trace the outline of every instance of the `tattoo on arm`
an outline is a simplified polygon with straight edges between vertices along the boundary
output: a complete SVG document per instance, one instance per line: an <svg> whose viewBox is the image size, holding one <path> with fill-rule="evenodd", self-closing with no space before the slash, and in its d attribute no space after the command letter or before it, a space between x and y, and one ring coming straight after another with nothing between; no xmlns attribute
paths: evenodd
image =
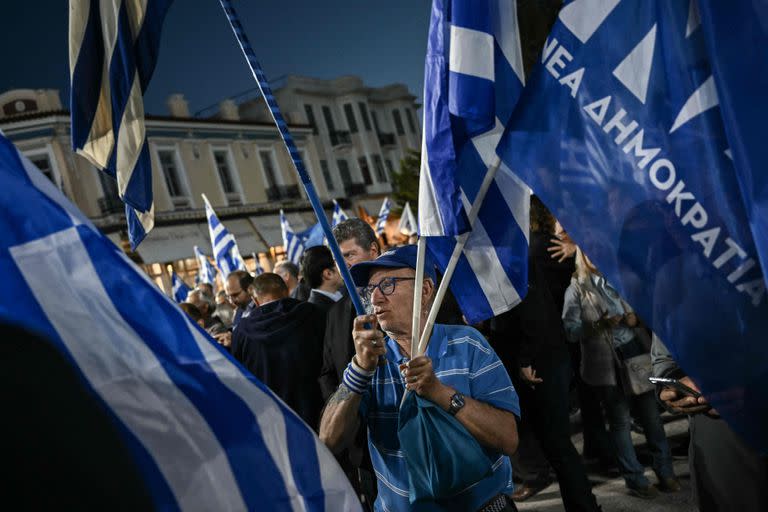
<svg viewBox="0 0 768 512"><path fill-rule="evenodd" d="M349 400L355 396L355 393L353 392L342 383L339 386L337 390L329 399L327 404L328 406L338 404L345 401Z"/></svg>

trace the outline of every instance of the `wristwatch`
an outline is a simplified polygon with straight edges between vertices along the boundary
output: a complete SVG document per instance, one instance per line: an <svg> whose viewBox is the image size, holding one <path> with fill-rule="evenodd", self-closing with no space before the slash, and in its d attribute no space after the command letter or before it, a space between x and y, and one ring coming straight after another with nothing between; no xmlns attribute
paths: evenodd
<svg viewBox="0 0 768 512"><path fill-rule="evenodd" d="M465 404L464 395L457 391L450 399L450 405L448 411L450 414L455 416L461 408L463 408Z"/></svg>

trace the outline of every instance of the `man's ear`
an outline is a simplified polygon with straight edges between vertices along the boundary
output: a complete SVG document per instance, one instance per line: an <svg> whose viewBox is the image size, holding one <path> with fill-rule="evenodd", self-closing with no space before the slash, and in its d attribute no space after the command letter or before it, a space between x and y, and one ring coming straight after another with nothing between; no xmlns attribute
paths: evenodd
<svg viewBox="0 0 768 512"><path fill-rule="evenodd" d="M324 268L322 275L323 280L328 280L332 279L335 269L330 267L325 269Z"/></svg>
<svg viewBox="0 0 768 512"><path fill-rule="evenodd" d="M433 297L436 292L436 289L433 281L425 277L422 287L422 293L424 299L429 299Z"/></svg>

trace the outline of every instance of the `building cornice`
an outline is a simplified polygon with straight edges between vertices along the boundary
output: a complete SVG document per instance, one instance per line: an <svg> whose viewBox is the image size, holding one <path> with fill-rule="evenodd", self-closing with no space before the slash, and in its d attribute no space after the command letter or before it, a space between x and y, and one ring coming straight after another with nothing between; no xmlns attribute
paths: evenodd
<svg viewBox="0 0 768 512"><path fill-rule="evenodd" d="M278 215L281 209L287 213L292 212L299 212L312 211L310 203L305 200L289 200L280 202L258 203L225 207L219 206L215 207L217 217L222 221L232 219L244 218L253 216ZM186 210L155 212L155 227L180 225L192 223L207 223L206 213L204 208ZM111 233L126 230L126 222L124 214L121 213L91 218L92 223L105 233ZM332 201L327 200L322 203L324 208L330 210L334 207Z"/></svg>
<svg viewBox="0 0 768 512"><path fill-rule="evenodd" d="M237 121L207 118L179 118L168 116L146 115L146 125L148 130L156 128L161 129L165 128L179 130L202 129L219 130L223 131L264 130L277 133L277 129L273 123L247 121L243 120ZM70 125L70 113L66 110L38 112L4 118L0 118L0 127L8 131L12 131L16 133L45 126L57 124ZM295 132L308 134L312 133L312 127L305 124L294 123L289 125L290 129Z"/></svg>

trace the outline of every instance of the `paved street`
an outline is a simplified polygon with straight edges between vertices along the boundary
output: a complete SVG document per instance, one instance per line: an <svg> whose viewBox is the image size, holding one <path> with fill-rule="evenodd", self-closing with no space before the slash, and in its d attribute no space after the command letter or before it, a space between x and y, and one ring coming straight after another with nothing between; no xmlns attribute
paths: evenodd
<svg viewBox="0 0 768 512"><path fill-rule="evenodd" d="M627 492L624 483L617 470L609 474L596 472L588 467L590 480L593 484L593 490L599 503L605 512L647 512L668 511L695 512L696 508L691 501L690 479L687 456L687 418L673 418L664 414L665 427L671 446L674 459L674 468L683 487L679 493L660 493L658 497L652 500L646 500L630 496ZM554 512L564 510L556 482L537 495L522 503L517 503L519 510L524 511ZM646 475L652 483L656 482L654 473L648 466L650 456L644 450L645 436L632 432L633 440L639 454L640 460L647 466ZM578 432L571 437L578 451L582 452L582 434Z"/></svg>

